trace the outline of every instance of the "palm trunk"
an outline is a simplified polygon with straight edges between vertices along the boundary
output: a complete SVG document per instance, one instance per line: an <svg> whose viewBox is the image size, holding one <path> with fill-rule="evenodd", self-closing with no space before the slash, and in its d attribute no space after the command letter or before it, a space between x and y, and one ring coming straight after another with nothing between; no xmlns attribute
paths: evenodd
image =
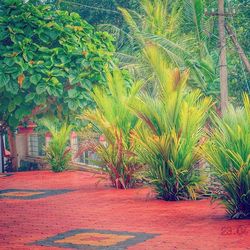
<svg viewBox="0 0 250 250"><path fill-rule="evenodd" d="M228 103L228 86L227 81L228 75L227 70L226 51L226 46L225 27L225 21L224 4L224 0L218 0L218 20L219 28L220 48L220 81L221 101L221 110L223 114L226 111Z"/></svg>

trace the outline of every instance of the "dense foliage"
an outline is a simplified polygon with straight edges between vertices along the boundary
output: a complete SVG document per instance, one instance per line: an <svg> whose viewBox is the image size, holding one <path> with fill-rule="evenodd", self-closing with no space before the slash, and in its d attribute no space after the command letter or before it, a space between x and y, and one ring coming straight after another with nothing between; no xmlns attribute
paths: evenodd
<svg viewBox="0 0 250 250"><path fill-rule="evenodd" d="M204 11L204 7L201 0L196 2L196 7L188 1L178 1L172 2L160 0L141 1L141 7L143 11L143 15L135 14L134 12L124 9L119 8L130 28L131 46L127 51L126 46L123 53L118 55L121 62L122 66L128 68L133 73L140 77L144 77L147 82L151 85L155 83L152 79L152 71L143 52L142 54L140 49L149 44L155 44L161 48L161 53L165 55L165 59L171 67L176 67L190 70L190 79L189 83L194 87L198 87L207 95L211 94L218 95L218 77L215 71L215 60L209 52L207 48L206 37L204 33L204 22L202 15Z"/></svg>
<svg viewBox="0 0 250 250"><path fill-rule="evenodd" d="M31 3L24 3L20 0L5 0L1 2L0 23L0 96L1 100L0 113L0 118L10 126L14 128L24 117L35 113L44 112L55 114L60 118L65 117L78 111L93 103L89 95L89 93L94 85L105 83L105 78L103 72L104 66L111 63L112 52L114 49L112 43L112 38L107 32L98 32L89 24L80 18L78 14L65 11L55 10L49 5L34 5Z"/></svg>
<svg viewBox="0 0 250 250"><path fill-rule="evenodd" d="M107 24L111 24L115 25L119 27L124 27L125 23L120 12L117 9L118 6L131 9L138 9L139 4L138 0L95 0L59 0L57 1L55 0L54 3L58 3L58 7L62 9L70 10L78 13L86 20L90 23L94 25Z"/></svg>
<svg viewBox="0 0 250 250"><path fill-rule="evenodd" d="M138 60L138 37L135 37L135 31L131 25L136 24L141 36L147 34L146 38L154 41L162 46L173 63L178 63L178 67L186 67L191 69L189 84L201 88L205 94L211 94L215 97L219 97L219 69L218 64L219 60L218 21L218 15L210 16L212 11L216 12L218 9L218 0L180 0L175 1L157 0L146 0L114 1L100 0L96 1L90 0L84 2L80 1L67 0L61 2L60 8L71 8L78 12L81 16L98 25L100 29L107 30L113 33L117 41L118 56L121 60L122 66L130 67L131 71L135 71L142 70L141 75L148 79L149 71L141 57ZM227 47L229 91L231 101L241 101L241 95L242 91L250 92L250 76L247 72L235 48L230 39L229 34L226 34L227 38ZM225 16L226 22L230 24L237 36L239 42L243 48L249 59L249 39L250 32L248 27L250 2L246 0L232 0L230 1L225 1L225 11L230 14ZM135 22L131 23L125 15L125 22L117 12L117 7L121 7L127 10Z"/></svg>
<svg viewBox="0 0 250 250"><path fill-rule="evenodd" d="M127 87L121 71L117 69L112 74L107 72L107 79L108 89L104 90L99 87L94 90L93 97L96 103L97 107L95 110L89 110L85 112L83 117L93 123L105 137L106 142L104 144L100 144L95 150L103 162L103 169L108 173L113 185L118 188L125 188L132 187L135 181L135 177L134 175L140 166L137 164L134 149L135 146L131 137L132 130L138 125L138 118L129 111L128 105L133 101L141 86L140 82L133 84L131 88Z"/></svg>
<svg viewBox="0 0 250 250"><path fill-rule="evenodd" d="M231 99L234 103L238 103L242 101L242 92L244 91L250 94L250 75L245 68L244 64L243 64L235 47L230 38L230 34L226 33L227 41L227 56L228 76L229 94ZM249 59L250 57L249 43L250 39L249 18L250 1L246 0L233 0L229 1L225 1L225 11L231 15L226 16L226 21L232 28L236 36L239 43L243 49ZM208 40L208 50L214 54L218 49L218 18L215 16L209 19L209 25L211 28L205 32ZM217 10L217 1L205 0L204 4L208 12L212 13L212 10ZM219 68L217 68L216 72L219 73ZM207 30L206 26L204 30Z"/></svg>
<svg viewBox="0 0 250 250"><path fill-rule="evenodd" d="M248 96L244 94L244 108L234 108L230 106L227 113L221 118L215 116L214 120L215 128L211 136L211 140L205 145L204 150L205 157L209 163L213 166L216 177L224 189L223 192L218 194L217 198L221 198L227 209L229 215L234 218L239 218L250 217L250 101Z"/></svg>

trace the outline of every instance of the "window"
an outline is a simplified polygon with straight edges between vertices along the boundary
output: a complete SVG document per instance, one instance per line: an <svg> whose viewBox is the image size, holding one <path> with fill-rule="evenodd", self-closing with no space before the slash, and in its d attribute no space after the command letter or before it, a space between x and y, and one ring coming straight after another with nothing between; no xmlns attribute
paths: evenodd
<svg viewBox="0 0 250 250"><path fill-rule="evenodd" d="M44 156L45 154L44 150L45 142L45 136L41 134L30 134L28 137L28 155L31 156L36 157L40 156Z"/></svg>
<svg viewBox="0 0 250 250"><path fill-rule="evenodd" d="M97 165L98 157L96 153L91 151L86 151L81 155L80 160L80 162L84 163L88 165Z"/></svg>
<svg viewBox="0 0 250 250"><path fill-rule="evenodd" d="M98 156L95 152L89 150L85 150L76 160L76 162L83 163L87 165L97 166L100 160ZM77 146L76 146L78 150L80 149L82 144L85 144L89 142L87 141L82 141L78 138L75 142Z"/></svg>

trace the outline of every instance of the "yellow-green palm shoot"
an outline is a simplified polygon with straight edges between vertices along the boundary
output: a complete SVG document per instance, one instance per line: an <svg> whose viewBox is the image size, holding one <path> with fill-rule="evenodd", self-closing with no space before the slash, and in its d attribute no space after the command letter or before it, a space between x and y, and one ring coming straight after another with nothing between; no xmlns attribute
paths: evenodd
<svg viewBox="0 0 250 250"><path fill-rule="evenodd" d="M70 138L70 134L72 129L72 126L68 125L65 123L60 126L58 126L52 121L48 119L41 120L41 124L47 128L51 134L51 139L48 144L45 148L46 158L47 163L49 164L54 172L61 172L68 168L69 167L69 163L71 159L71 150L69 146L68 146Z"/></svg>

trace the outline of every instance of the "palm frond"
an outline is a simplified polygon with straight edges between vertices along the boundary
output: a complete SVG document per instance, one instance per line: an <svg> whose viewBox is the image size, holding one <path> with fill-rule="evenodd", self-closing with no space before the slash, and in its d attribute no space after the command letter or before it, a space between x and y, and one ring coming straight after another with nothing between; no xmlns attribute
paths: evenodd
<svg viewBox="0 0 250 250"><path fill-rule="evenodd" d="M245 93L243 96L244 108L234 108L230 106L227 113L221 118L214 116L213 120L215 127L210 140L204 145L203 152L207 161L213 168L215 175L225 191L217 198L221 198L226 207L228 214L233 218L237 218L250 217L250 198L249 194L250 186L250 120L250 105L249 98Z"/></svg>
<svg viewBox="0 0 250 250"><path fill-rule="evenodd" d="M107 89L103 89L99 87L94 89L93 98L95 100L97 107L95 110L86 110L80 118L91 122L105 135L106 141L105 145L100 145L96 148L96 152L102 160L103 164L103 168L108 174L113 185L118 188L127 188L133 186L135 182L135 178L134 176L140 165L137 163L134 151L134 144L131 135L132 130L137 126L139 121L135 114L131 113L128 107L136 98L139 91L143 87L143 82L141 81L134 82L130 88L127 87L121 71L117 68L111 73L106 71Z"/></svg>
<svg viewBox="0 0 250 250"><path fill-rule="evenodd" d="M55 125L55 121L48 119L44 119L39 122L48 129L51 134L52 137L48 144L45 148L46 158L46 160L51 167L54 172L59 172L63 171L67 168L69 167L69 162L71 158L71 150L69 146L68 147L68 143L70 139L70 134L72 130L73 126L66 124L68 123L64 123L60 126L59 127Z"/></svg>
<svg viewBox="0 0 250 250"><path fill-rule="evenodd" d="M136 128L133 134L136 145L135 149L140 161L147 166L146 177L152 184L155 188L159 197L168 200L176 200L186 198L196 198L196 191L201 189L204 180L203 176L195 166L201 157L200 148L200 141L205 135L204 127L212 102L211 98L205 98L199 90L193 91L188 91L187 84L188 72L180 73L179 69L170 69L160 50L157 47L151 46L146 48L149 61L159 82L157 97L154 99L146 94L141 94L130 106L133 111L143 123Z"/></svg>

